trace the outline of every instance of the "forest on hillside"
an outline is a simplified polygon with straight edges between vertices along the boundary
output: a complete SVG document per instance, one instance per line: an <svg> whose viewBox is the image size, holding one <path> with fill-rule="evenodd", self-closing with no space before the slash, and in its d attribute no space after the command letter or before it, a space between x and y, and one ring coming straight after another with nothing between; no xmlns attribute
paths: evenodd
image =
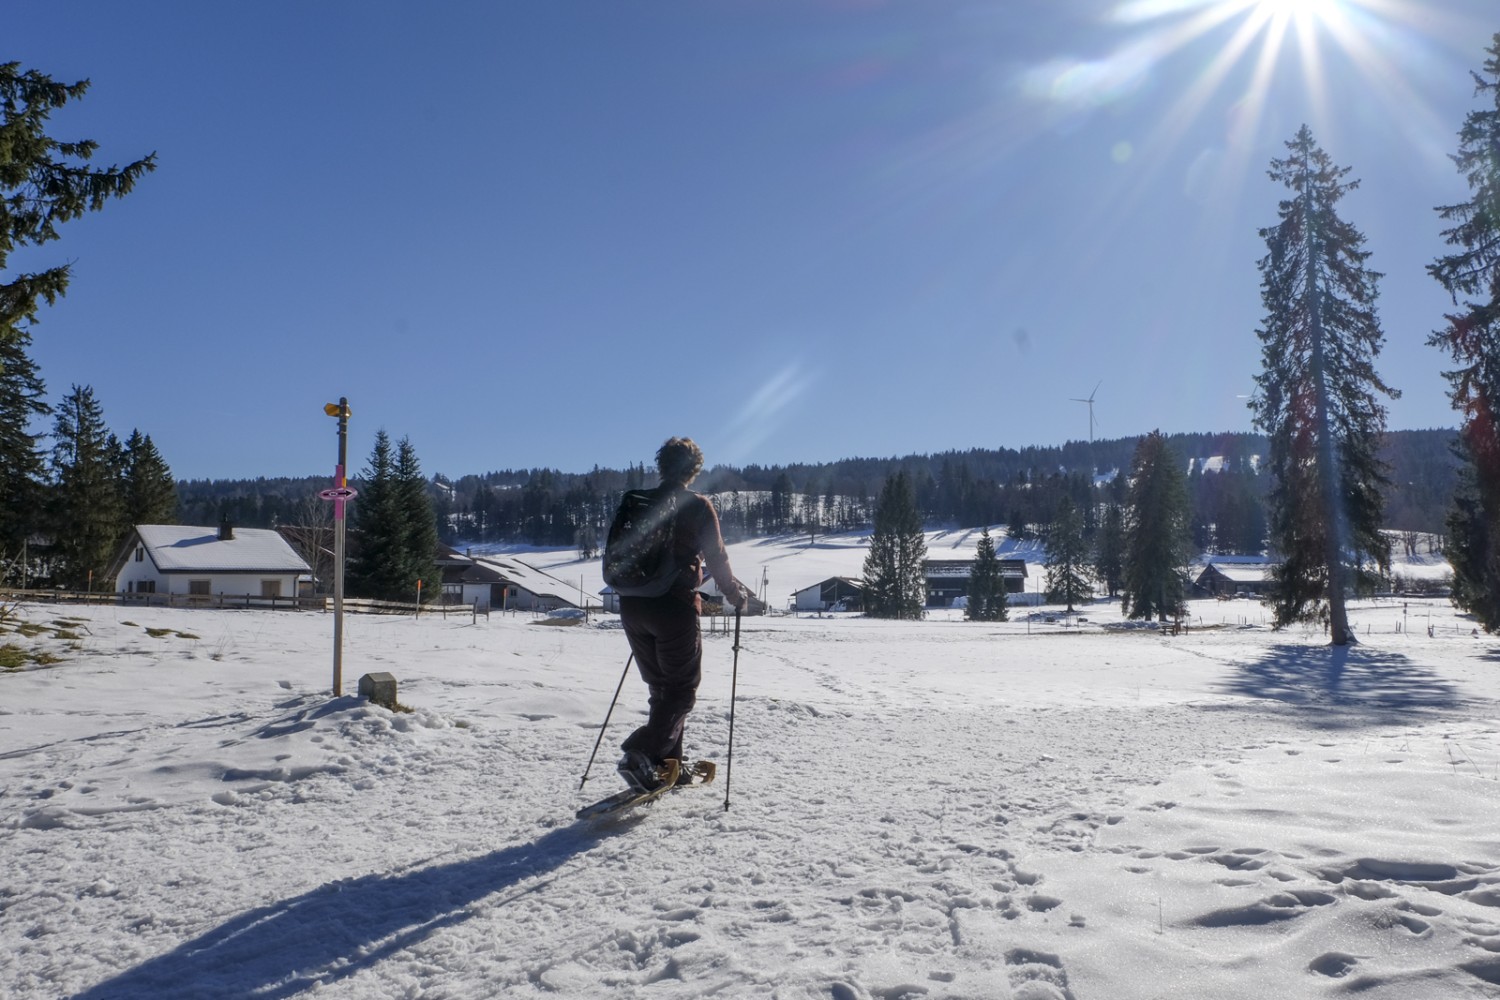
<svg viewBox="0 0 1500 1000"><path fill-rule="evenodd" d="M1132 437L1048 447L974 449L886 458L855 458L816 464L716 466L703 472L694 488L717 495L726 537L735 539L794 531L825 532L867 527L873 502L886 478L901 470L911 477L924 520L963 527L1004 523L1012 535L1043 535L1062 495L1087 513L1124 497L1124 476L1140 438ZM621 470L596 467L582 474L546 469L496 471L459 477L432 476L429 488L442 539L450 544L505 542L596 549L622 490L656 483L655 471L638 465ZM1268 484L1256 465L1268 448L1264 435L1243 433L1167 434L1169 448L1181 459L1192 502L1194 541L1201 549L1225 552L1259 552L1265 535L1264 498ZM178 482L179 523L212 525L224 520L247 527L315 526L330 517L329 505L315 495L330 484L325 476L189 481ZM1456 482L1453 430L1389 431L1381 454L1390 471L1384 522L1395 530L1441 534Z"/></svg>

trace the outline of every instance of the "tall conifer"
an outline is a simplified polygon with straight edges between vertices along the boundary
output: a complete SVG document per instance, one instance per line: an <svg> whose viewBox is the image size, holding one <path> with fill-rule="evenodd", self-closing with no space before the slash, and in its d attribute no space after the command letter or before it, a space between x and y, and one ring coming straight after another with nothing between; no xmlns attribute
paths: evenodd
<svg viewBox="0 0 1500 1000"><path fill-rule="evenodd" d="M346 587L351 595L375 599L410 600L415 594L402 593L393 583L403 576L399 564L400 552L401 515L394 485L394 466L389 435L382 429L377 432L369 463L362 471L358 497L350 506L350 527L355 537L347 570Z"/></svg>
<svg viewBox="0 0 1500 1000"><path fill-rule="evenodd" d="M40 435L29 430L35 419L51 412L44 399L45 388L27 351L30 336L23 330L13 330L9 336L0 327L0 578L13 577L18 585L23 574L19 561L27 548L26 541L40 528L45 472L45 458L39 443Z"/></svg>
<svg viewBox="0 0 1500 1000"><path fill-rule="evenodd" d="M1084 533L1084 517L1069 495L1064 494L1059 500L1047 538L1047 598L1050 603L1065 603L1067 612L1075 611L1075 606L1090 596L1091 588L1088 579L1088 546Z"/></svg>
<svg viewBox="0 0 1500 1000"><path fill-rule="evenodd" d="M1326 617L1335 646L1352 643L1344 601L1367 559L1388 568L1390 543L1379 532L1386 475L1377 453L1383 435L1386 410L1376 395L1397 396L1373 368L1383 339L1375 310L1379 275L1365 267L1364 235L1337 215L1337 204L1358 182L1344 180L1350 169L1335 166L1304 125L1287 145L1288 157L1271 161L1270 176L1292 190L1292 197L1280 203L1278 225L1260 230L1269 251L1259 263L1265 317L1260 331L1263 365L1252 404L1256 422L1270 438L1269 536L1282 560L1272 575L1275 624Z"/></svg>
<svg viewBox="0 0 1500 1000"><path fill-rule="evenodd" d="M421 580L423 600L436 600L442 595L442 583L436 560L439 541L436 520L426 478L422 474L415 450L407 437L398 443L394 472L394 487L403 530L401 539L403 579L397 582L398 587L407 587L412 594L416 593L416 581Z"/></svg>
<svg viewBox="0 0 1500 1000"><path fill-rule="evenodd" d="M103 575L127 531L121 487L122 449L116 437L106 429L101 408L90 386L75 386L57 408L52 461L54 482L49 529L53 539L54 579L58 586L75 589L105 586Z"/></svg>
<svg viewBox="0 0 1500 1000"><path fill-rule="evenodd" d="M925 602L925 541L911 481L905 472L899 472L886 480L876 507L870 550L864 564L865 610L872 617L910 619L921 618Z"/></svg>
<svg viewBox="0 0 1500 1000"><path fill-rule="evenodd" d="M171 471L149 436L134 429L124 445L122 495L125 524L175 524L177 508L176 486Z"/></svg>
<svg viewBox="0 0 1500 1000"><path fill-rule="evenodd" d="M994 542L986 526L982 533L971 572L967 601L966 618L979 621L1008 621L1008 598Z"/></svg>
<svg viewBox="0 0 1500 1000"><path fill-rule="evenodd" d="M1183 602L1185 587L1183 572L1190 550L1190 507L1184 471L1179 460L1158 430L1141 440L1133 457L1124 523L1124 543L1120 586L1124 613L1128 618L1165 620L1178 612Z"/></svg>
<svg viewBox="0 0 1500 1000"><path fill-rule="evenodd" d="M1494 34L1482 75L1475 72L1476 95L1488 96L1491 106L1470 112L1459 134L1459 152L1452 158L1472 191L1467 201L1437 209L1442 219L1452 225L1442 233L1449 245L1458 249L1429 266L1429 271L1461 310L1447 315L1447 327L1432 334L1428 342L1445 350L1456 367L1446 373L1453 405L1462 415L1460 457L1464 460L1454 504L1448 518L1449 540L1446 553L1455 571L1454 603L1472 612L1487 631L1500 630L1500 33Z"/></svg>

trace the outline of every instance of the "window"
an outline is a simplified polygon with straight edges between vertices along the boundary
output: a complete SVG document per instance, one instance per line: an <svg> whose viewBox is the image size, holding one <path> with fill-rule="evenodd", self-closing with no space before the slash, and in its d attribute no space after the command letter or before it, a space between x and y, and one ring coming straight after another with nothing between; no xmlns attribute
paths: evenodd
<svg viewBox="0 0 1500 1000"><path fill-rule="evenodd" d="M188 582L188 591L189 595L198 596L209 596L211 593L211 580L206 579L190 580Z"/></svg>
<svg viewBox="0 0 1500 1000"><path fill-rule="evenodd" d="M144 546L137 546L134 556L134 560L141 563L144 559Z"/></svg>

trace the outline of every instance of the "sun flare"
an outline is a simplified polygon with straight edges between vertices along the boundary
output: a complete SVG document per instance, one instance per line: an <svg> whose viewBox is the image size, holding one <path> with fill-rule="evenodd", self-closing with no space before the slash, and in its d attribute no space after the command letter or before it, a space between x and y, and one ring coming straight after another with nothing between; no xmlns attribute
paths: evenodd
<svg viewBox="0 0 1500 1000"><path fill-rule="evenodd" d="M1338 14L1339 0L1256 0L1255 6L1257 14L1270 20L1284 20L1315 21L1332 19Z"/></svg>

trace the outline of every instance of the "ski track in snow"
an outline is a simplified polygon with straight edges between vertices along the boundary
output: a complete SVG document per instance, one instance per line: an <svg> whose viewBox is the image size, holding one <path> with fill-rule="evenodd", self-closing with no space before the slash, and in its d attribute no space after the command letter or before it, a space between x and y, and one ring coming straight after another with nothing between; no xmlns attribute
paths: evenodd
<svg viewBox="0 0 1500 1000"><path fill-rule="evenodd" d="M720 761L719 780L618 818L575 823L576 807L614 790L613 747L643 713L639 682L627 684L586 792L576 786L626 649L617 628L546 629L501 616L487 623L354 619L345 668L396 672L407 714L326 693L327 616L138 611L205 638L152 644L111 608L89 610L91 639L72 662L0 677L0 989L14 999L560 996L1084 1000L1172 997L1500 997L1500 712L1466 641L1435 659L1367 647L1338 660L1298 636L1205 632L1170 640L1135 635L1025 634L1023 625L747 619L740 662L733 771L727 766L729 644L724 634L706 635L708 674L687 735L692 753Z"/></svg>

